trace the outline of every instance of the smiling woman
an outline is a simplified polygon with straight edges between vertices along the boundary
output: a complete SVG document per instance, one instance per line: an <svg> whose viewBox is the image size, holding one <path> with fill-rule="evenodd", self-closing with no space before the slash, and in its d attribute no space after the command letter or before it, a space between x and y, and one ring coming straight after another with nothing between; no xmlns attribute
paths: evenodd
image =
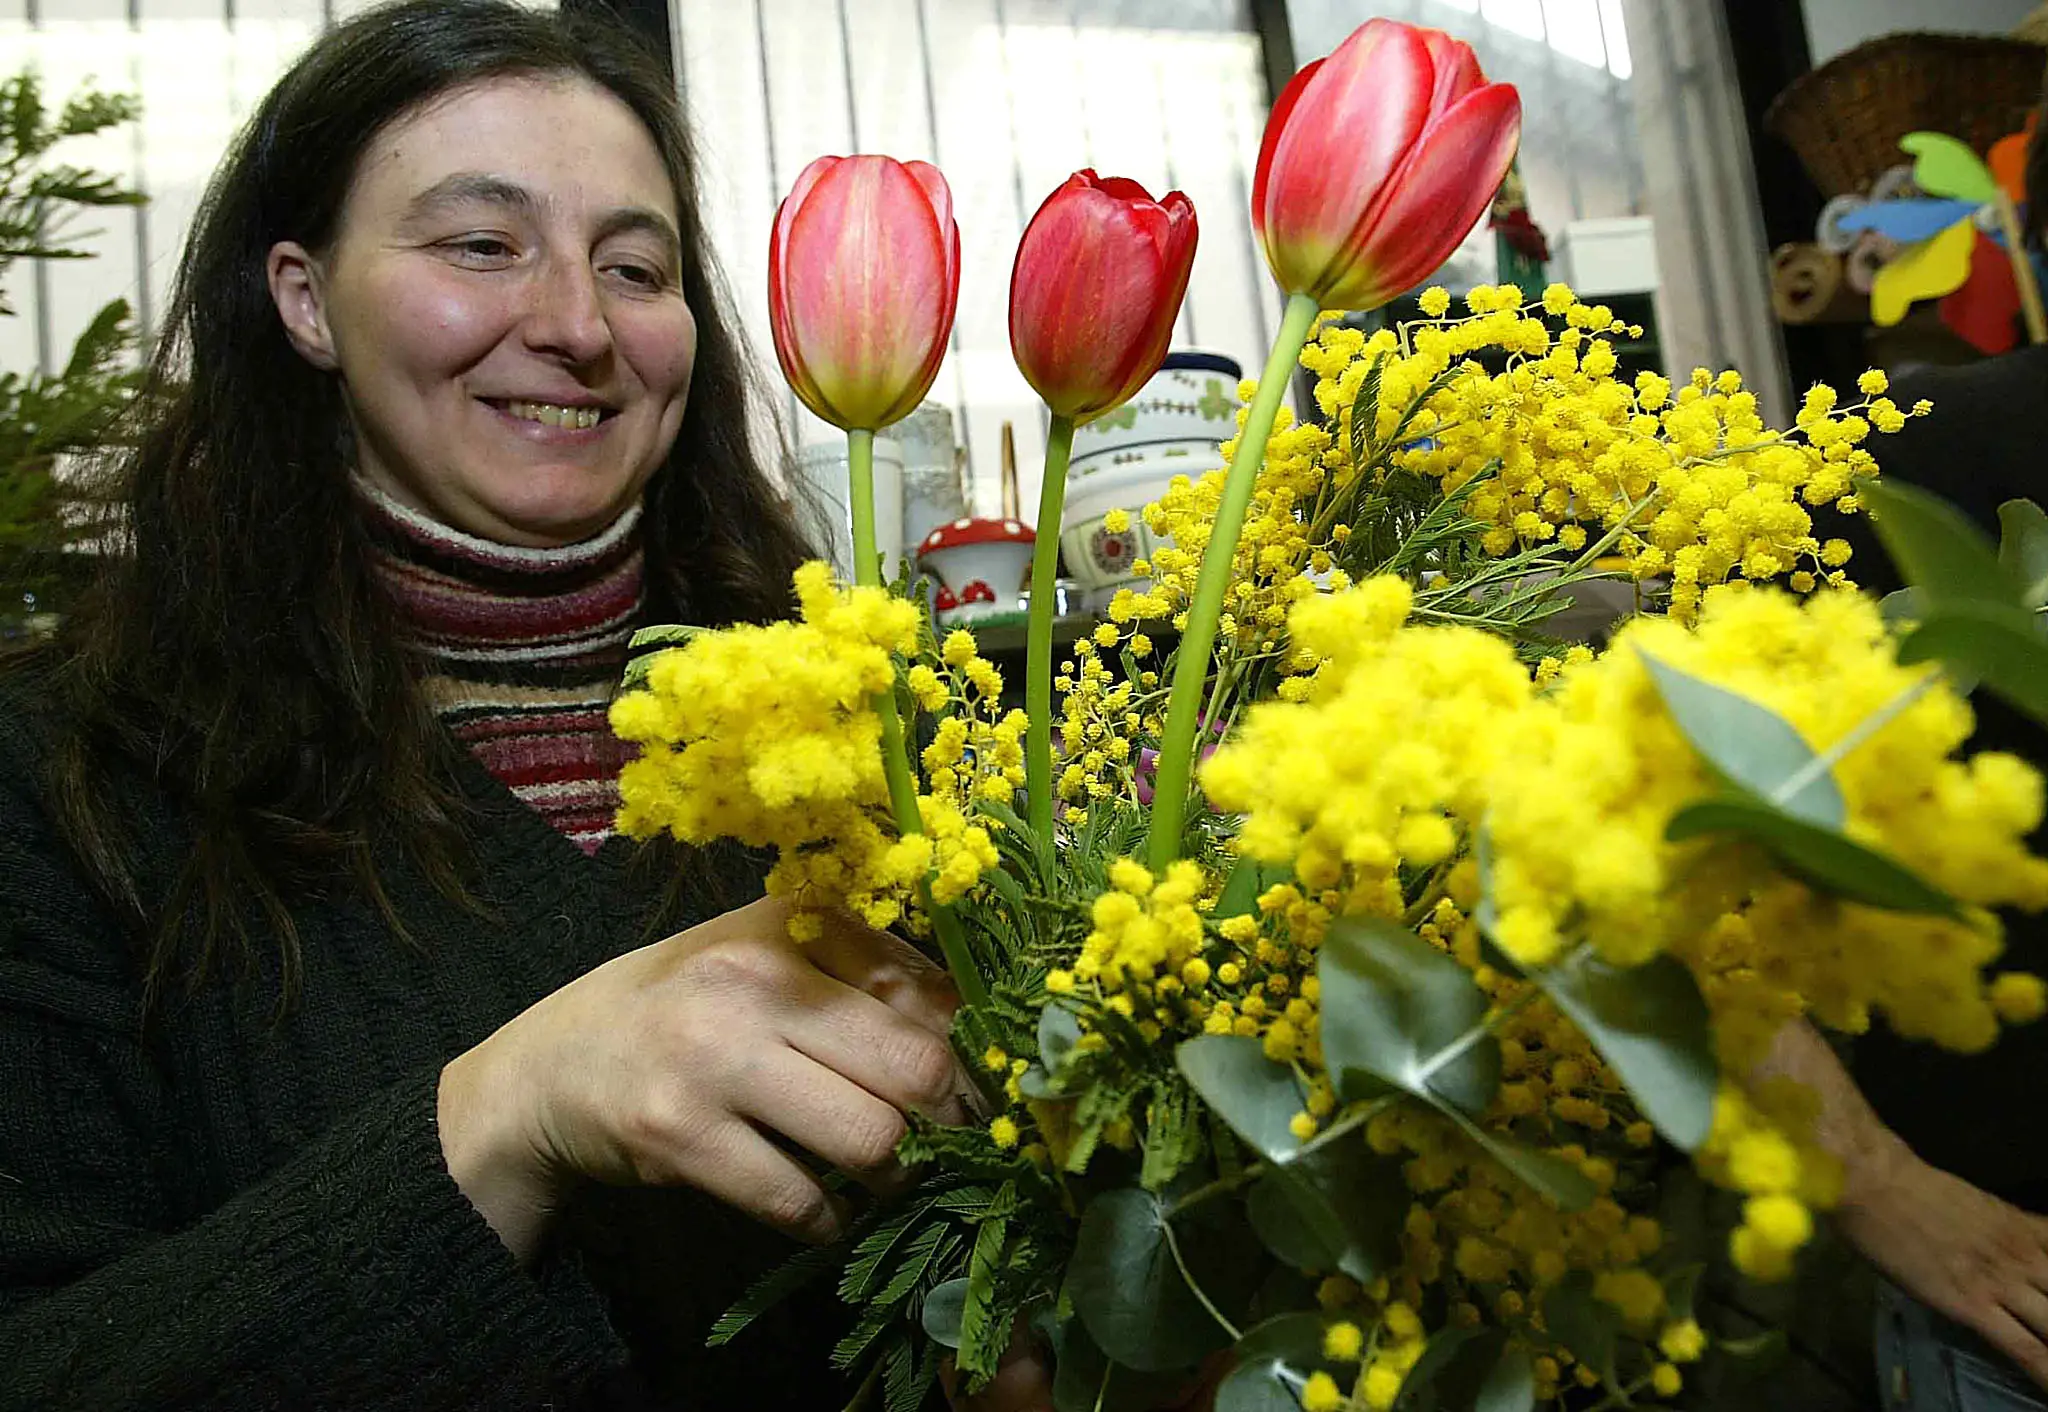
<svg viewBox="0 0 2048 1412"><path fill-rule="evenodd" d="M337 371L358 436L357 473L401 502L484 538L533 546L571 542L601 530L638 498L684 418L697 326L679 279L681 247L673 188L649 132L625 103L588 78L502 78L457 91L390 124L363 153L343 224L322 259L295 241L279 242L269 254L269 282L293 345L313 365Z"/></svg>
<svg viewBox="0 0 2048 1412"><path fill-rule="evenodd" d="M709 1319L792 1237L830 1236L844 1215L821 1170L888 1185L907 1113L959 1114L945 982L906 945L845 921L801 948L761 893L751 861L612 838L623 747L603 719L634 626L651 620L722 624L782 616L803 545L748 443L749 378L698 219L691 152L667 78L609 27L487 0L413 0L358 17L319 40L266 97L215 179L191 237L138 418L105 466L128 542L55 641L0 671L0 1361L0 1409L838 1406L811 1356L704 1355Z"/></svg>

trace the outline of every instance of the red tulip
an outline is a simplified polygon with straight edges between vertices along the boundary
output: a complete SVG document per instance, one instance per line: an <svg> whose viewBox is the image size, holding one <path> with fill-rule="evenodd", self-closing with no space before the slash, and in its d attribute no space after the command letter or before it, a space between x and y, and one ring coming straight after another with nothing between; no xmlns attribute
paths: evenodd
<svg viewBox="0 0 2048 1412"><path fill-rule="evenodd" d="M770 250L769 301L774 342L783 372L799 398L821 418L846 430L875 430L900 420L919 404L935 379L955 319L961 251L948 187L941 173L929 164L869 155L818 158L805 169L778 210Z"/></svg>
<svg viewBox="0 0 2048 1412"><path fill-rule="evenodd" d="M1187 196L1175 190L1156 203L1138 182L1084 170L1074 174L1045 200L1024 232L1013 269L1010 302L1012 352L1022 372L1053 413L1079 424L1103 415L1129 399L1163 362L1189 278L1197 240L1196 212Z"/></svg>
<svg viewBox="0 0 2048 1412"><path fill-rule="evenodd" d="M1487 83L1469 46L1440 32L1375 18L1360 26L1331 56L1301 69L1278 96L1266 127L1254 181L1251 217L1271 269L1288 292L1312 295L1324 308L1374 309L1423 280L1446 260L1491 201L1516 151L1520 129L1520 100L1512 85Z"/></svg>

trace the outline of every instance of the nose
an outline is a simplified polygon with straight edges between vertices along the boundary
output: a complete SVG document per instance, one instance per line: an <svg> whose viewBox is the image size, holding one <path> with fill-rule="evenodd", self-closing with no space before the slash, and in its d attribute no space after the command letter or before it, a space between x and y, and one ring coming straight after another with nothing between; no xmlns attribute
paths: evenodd
<svg viewBox="0 0 2048 1412"><path fill-rule="evenodd" d="M571 260L551 260L537 273L524 329L525 341L536 351L554 354L577 366L595 363L611 350L613 339L594 274L586 262Z"/></svg>

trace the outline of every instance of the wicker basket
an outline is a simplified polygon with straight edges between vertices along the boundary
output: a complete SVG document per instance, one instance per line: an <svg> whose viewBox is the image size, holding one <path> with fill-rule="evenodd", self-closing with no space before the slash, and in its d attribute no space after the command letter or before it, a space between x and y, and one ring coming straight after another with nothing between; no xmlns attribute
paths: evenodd
<svg viewBox="0 0 2048 1412"><path fill-rule="evenodd" d="M1883 171L1907 159L1896 144L1911 131L1930 130L1956 136L1981 154L1999 138L2018 130L2043 94L2044 50L2040 45L2003 37L1901 32L1867 41L1797 79L1776 98L1765 115L1765 128L1789 143L1824 196L1866 192Z"/></svg>

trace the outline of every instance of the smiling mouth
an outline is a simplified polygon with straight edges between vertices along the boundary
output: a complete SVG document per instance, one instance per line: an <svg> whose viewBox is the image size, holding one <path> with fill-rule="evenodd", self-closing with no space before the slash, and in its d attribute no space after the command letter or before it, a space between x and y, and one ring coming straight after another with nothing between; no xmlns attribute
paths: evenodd
<svg viewBox="0 0 2048 1412"><path fill-rule="evenodd" d="M481 399L498 410L516 419L564 429L584 430L596 427L602 421L616 415L615 409L599 406L569 406L512 399Z"/></svg>

